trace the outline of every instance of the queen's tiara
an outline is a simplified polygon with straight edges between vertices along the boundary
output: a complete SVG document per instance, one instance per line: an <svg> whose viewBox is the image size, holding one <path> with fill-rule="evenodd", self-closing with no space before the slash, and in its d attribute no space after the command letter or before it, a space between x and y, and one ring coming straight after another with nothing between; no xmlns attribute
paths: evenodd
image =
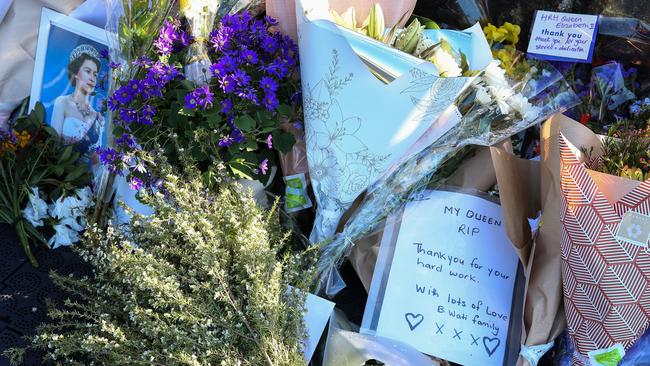
<svg viewBox="0 0 650 366"><path fill-rule="evenodd" d="M93 46L85 44L82 44L73 49L73 50L70 55L70 62L74 61L75 60L85 54L99 61L101 56L98 52Z"/></svg>

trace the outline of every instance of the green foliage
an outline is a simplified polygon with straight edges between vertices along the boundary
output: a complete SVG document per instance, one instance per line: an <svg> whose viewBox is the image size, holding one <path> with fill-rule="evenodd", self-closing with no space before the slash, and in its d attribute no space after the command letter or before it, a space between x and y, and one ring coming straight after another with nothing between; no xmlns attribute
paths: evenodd
<svg viewBox="0 0 650 366"><path fill-rule="evenodd" d="M635 129L635 126L627 122L621 122L611 127L607 136L602 140L603 154L599 158L596 164L592 168L605 173L636 180L643 181L650 178L650 130L646 129L640 130ZM582 150L587 156L591 156L592 151Z"/></svg>
<svg viewBox="0 0 650 366"><path fill-rule="evenodd" d="M312 276L306 269L313 263L305 256L285 254L285 234L279 228L276 209L266 213L256 205L250 191L244 192L237 186L225 186L217 193L207 188L196 172L187 180L168 175L162 193L144 196L142 200L153 207L154 215L147 217L134 217L128 228L88 229L82 243L74 249L94 267L94 278L75 278L51 274L55 283L75 296L59 308L51 307L49 313L54 322L41 325L31 347L43 350L60 365L91 364L102 365L304 365L300 344L305 335L302 319L305 292ZM4 352L16 364L24 353L19 348Z"/></svg>
<svg viewBox="0 0 650 366"><path fill-rule="evenodd" d="M79 163L80 153L75 151L73 146L65 145L54 130L44 122L45 110L39 101L30 114L19 118L12 130L4 133L0 142L0 222L14 225L25 252L33 265L38 266L31 252L30 243L37 242L46 243L43 234L22 218L22 209L26 206L30 192L33 187L38 187L41 193L53 201L63 195L74 191L89 184L91 179L88 164Z"/></svg>

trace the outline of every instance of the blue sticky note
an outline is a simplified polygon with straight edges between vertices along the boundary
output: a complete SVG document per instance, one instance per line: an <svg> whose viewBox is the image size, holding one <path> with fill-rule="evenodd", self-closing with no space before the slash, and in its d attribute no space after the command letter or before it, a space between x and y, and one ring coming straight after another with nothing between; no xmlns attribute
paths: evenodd
<svg viewBox="0 0 650 366"><path fill-rule="evenodd" d="M527 53L533 57L548 60L591 63L598 25L599 15L593 15L540 11L536 11Z"/></svg>

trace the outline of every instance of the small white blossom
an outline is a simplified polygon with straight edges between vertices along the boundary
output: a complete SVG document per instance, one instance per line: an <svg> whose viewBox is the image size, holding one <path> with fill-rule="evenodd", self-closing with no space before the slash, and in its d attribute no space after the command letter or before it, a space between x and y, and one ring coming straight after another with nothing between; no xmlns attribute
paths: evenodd
<svg viewBox="0 0 650 366"><path fill-rule="evenodd" d="M42 219L47 218L47 204L40 196L38 187L33 187L32 190L28 197L29 201L26 207L22 212L24 217L32 226L37 227L45 225L44 224Z"/></svg>
<svg viewBox="0 0 650 366"><path fill-rule="evenodd" d="M451 54L440 47L438 47L435 51L433 55L429 60L437 67L440 77L458 77L462 75L462 70L459 66L457 62Z"/></svg>

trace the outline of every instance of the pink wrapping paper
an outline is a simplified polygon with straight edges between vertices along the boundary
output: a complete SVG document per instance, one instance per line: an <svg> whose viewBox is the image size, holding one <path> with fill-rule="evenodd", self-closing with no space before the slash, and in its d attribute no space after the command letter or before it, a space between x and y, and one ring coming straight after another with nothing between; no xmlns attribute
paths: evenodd
<svg viewBox="0 0 650 366"><path fill-rule="evenodd" d="M588 352L613 346L619 342L627 349L642 335L650 323L650 255L645 237L645 248L616 235L625 214L631 211L650 216L650 181L636 182L589 170L574 152L575 148L560 134L561 189L562 196L561 217L562 227L561 238L563 291L568 329L578 352L573 357L573 365L583 365Z"/></svg>

